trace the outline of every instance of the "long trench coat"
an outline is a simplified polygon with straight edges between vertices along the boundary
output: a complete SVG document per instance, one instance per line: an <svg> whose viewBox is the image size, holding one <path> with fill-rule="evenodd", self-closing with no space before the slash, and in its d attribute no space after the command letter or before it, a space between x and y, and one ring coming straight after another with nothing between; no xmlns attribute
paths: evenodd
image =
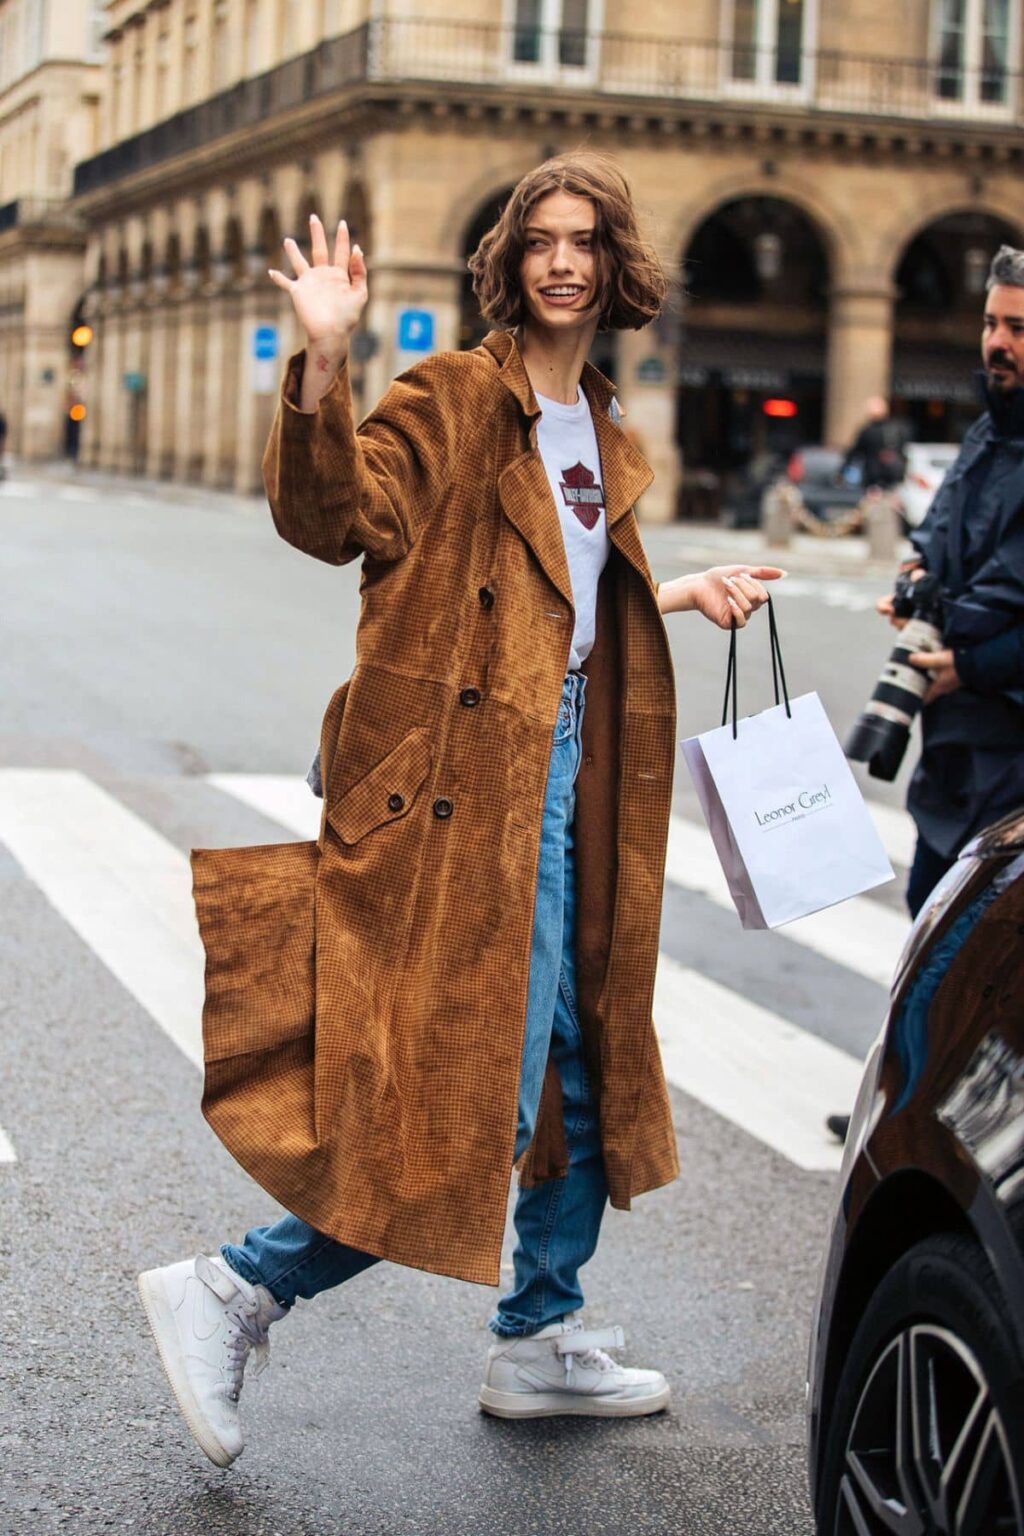
<svg viewBox="0 0 1024 1536"><path fill-rule="evenodd" d="M325 804L318 842L193 853L194 891L206 957L204 1114L232 1155L277 1200L327 1235L385 1259L473 1281L496 1285L515 1136L542 811L550 751L575 618L562 534L536 441L538 406L513 335L492 332L474 352L431 356L397 380L356 431L344 367L314 413L296 409L303 355L292 358L263 463L267 493L279 533L297 548L333 564L363 556L356 669L329 702L320 738ZM589 1069L596 1089L610 1201L619 1208L678 1173L676 1143L651 1013L675 746L675 693L669 647L633 509L652 472L610 414L614 386L588 364L581 380L595 419L612 553L599 585L597 638L590 657L576 818L578 1007ZM557 1070L549 1063L536 1134L519 1172L527 1183L565 1175L565 1145Z"/></svg>

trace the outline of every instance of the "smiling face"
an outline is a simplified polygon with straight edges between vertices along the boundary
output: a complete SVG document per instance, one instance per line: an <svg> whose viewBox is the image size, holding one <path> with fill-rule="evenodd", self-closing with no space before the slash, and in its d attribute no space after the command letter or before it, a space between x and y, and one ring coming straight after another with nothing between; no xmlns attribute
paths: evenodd
<svg viewBox="0 0 1024 1536"><path fill-rule="evenodd" d="M997 283L989 290L986 299L982 338L982 355L989 387L1001 393L1024 387L1024 288Z"/></svg>
<svg viewBox="0 0 1024 1536"><path fill-rule="evenodd" d="M558 331L577 330L587 325L596 326L595 304L599 297L596 251L596 211L593 202L559 190L540 199L526 218L520 276L522 295L530 320L545 328Z"/></svg>

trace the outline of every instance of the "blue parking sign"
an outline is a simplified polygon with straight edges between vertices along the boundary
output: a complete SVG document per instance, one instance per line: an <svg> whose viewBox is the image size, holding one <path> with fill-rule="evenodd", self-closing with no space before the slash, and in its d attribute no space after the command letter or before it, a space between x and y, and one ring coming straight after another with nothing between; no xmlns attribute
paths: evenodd
<svg viewBox="0 0 1024 1536"><path fill-rule="evenodd" d="M398 348L403 351L414 352L431 352L434 347L434 313L426 310L407 309L399 312L398 323Z"/></svg>
<svg viewBox="0 0 1024 1536"><path fill-rule="evenodd" d="M259 325L254 328L253 335L253 358L259 361L275 360L278 356L279 338L278 327L271 325Z"/></svg>

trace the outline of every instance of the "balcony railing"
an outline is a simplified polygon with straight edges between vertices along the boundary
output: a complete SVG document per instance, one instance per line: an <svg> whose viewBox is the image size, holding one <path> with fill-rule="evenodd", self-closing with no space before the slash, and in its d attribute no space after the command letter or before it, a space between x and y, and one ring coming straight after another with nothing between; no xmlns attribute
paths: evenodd
<svg viewBox="0 0 1024 1536"><path fill-rule="evenodd" d="M974 71L922 59L904 59L822 50L803 53L735 46L721 41L548 30L429 19L378 18L169 118L76 166L75 194L87 192L238 131L257 126L290 109L363 83L457 84L481 86L509 96L532 86L557 85L561 107L582 96L669 102L772 104L799 107L812 114L843 113L921 122L955 121L979 125L1018 122L1021 114L1021 75L991 64Z"/></svg>
<svg viewBox="0 0 1024 1536"><path fill-rule="evenodd" d="M0 234L17 227L46 225L44 226L77 227L77 219L65 199L41 198L17 198L0 206Z"/></svg>

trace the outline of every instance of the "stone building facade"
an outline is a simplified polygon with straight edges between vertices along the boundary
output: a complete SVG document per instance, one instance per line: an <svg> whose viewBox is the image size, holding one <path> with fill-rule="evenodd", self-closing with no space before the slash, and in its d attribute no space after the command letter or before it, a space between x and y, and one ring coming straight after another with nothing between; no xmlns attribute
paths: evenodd
<svg viewBox="0 0 1024 1536"><path fill-rule="evenodd" d="M8 446L15 455L46 459L63 451L68 410L74 396L74 361L69 352L70 319L82 294L85 232L70 204L74 164L98 151L103 19L101 4L83 0L0 0L0 406L8 424Z"/></svg>
<svg viewBox="0 0 1024 1536"><path fill-rule="evenodd" d="M694 0L683 9L664 0L418 0L109 0L99 152L76 167L74 210L89 232L81 292L92 328L83 456L94 465L254 490L281 363L298 340L287 301L266 278L286 233L303 240L311 208L331 222L344 212L368 254L371 296L357 350L358 405L370 407L394 373L428 349L470 345L482 330L465 279L465 258L515 179L549 153L584 143L614 152L625 168L675 287L672 309L648 331L598 339L596 360L616 378L629 423L658 472L644 514L662 519L691 509L757 453L798 441L847 440L869 393L892 393L920 436L953 436L971 410L969 375L976 354L984 271L1000 239L1024 243L1020 0Z"/></svg>

